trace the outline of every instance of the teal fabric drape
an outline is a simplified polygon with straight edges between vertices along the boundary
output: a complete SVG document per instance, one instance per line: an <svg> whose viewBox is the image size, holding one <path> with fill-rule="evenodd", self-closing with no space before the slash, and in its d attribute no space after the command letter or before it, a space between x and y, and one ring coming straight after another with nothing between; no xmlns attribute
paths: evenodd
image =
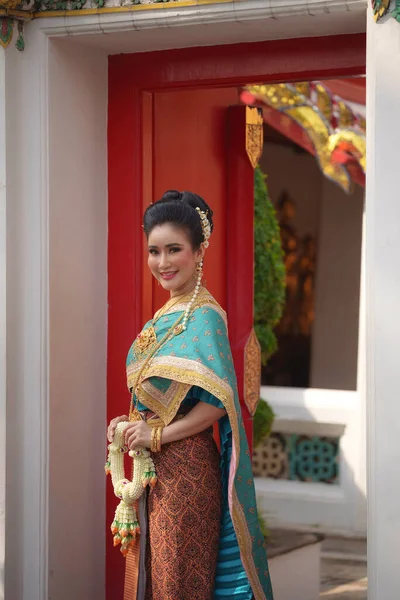
<svg viewBox="0 0 400 600"><path fill-rule="evenodd" d="M138 373L147 358L139 353L134 343L127 357L127 370L128 388L137 390L138 409L150 409L168 424L183 404L191 408L200 400L226 409L227 413L219 422L221 475L223 486L223 509L217 568L215 581L214 598L220 600L231 596L238 600L273 600L273 596L264 541L259 527L251 460L237 390L236 380L227 331L225 313L206 291L188 322L186 330L173 335L154 353L137 389ZM155 326L157 342L174 329L174 325L185 310L185 304L160 317ZM150 322L145 326L144 331L154 324Z"/></svg>

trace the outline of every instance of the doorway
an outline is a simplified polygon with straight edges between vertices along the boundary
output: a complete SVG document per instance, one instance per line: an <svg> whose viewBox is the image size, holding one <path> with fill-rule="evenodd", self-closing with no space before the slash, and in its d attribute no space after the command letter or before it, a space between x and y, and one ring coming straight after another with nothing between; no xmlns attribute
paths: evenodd
<svg viewBox="0 0 400 600"><path fill-rule="evenodd" d="M143 240L140 233L143 208L161 195L165 188L195 189L206 196L216 213L216 223L220 225L213 249L212 267L205 273L210 289L224 306L229 295L228 275L232 246L227 245L227 227L229 223L229 204L226 157L226 113L228 107L240 104L238 92L242 86L250 84L319 79L360 75L365 72L365 35L351 35L198 48L141 54L111 56L109 62L109 101L108 138L109 208L108 367L107 380L109 417L125 412L127 397L123 368L126 352L132 341L161 299L146 273ZM115 600L121 596L123 581L123 563L115 550L107 545L107 600ZM109 486L107 500L107 523L112 520L113 495Z"/></svg>

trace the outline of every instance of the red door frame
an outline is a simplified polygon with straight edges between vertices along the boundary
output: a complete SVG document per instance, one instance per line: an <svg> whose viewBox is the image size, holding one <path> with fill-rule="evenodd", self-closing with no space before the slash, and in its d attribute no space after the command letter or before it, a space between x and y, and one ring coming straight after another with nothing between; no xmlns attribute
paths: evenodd
<svg viewBox="0 0 400 600"><path fill-rule="evenodd" d="M162 90L231 86L282 81L300 81L316 79L339 78L364 74L366 57L365 34L346 35L191 48L158 52L110 56L109 62L108 166L109 218L108 269L108 369L107 374L108 418L126 412L126 392L124 370L126 350L151 311L151 285L144 269L143 239L136 233L140 231L143 209L152 199L152 162L143 158L152 155L153 139L152 106L154 90ZM107 600L116 600L121 597L123 563L119 559L117 551L107 544L106 570L107 574L106 594ZM111 522L114 499L109 485L107 495L107 523ZM234 293L243 294L243 299L238 299L234 306L243 307L248 299L247 289L243 286ZM135 289L144 281L141 291L138 295Z"/></svg>

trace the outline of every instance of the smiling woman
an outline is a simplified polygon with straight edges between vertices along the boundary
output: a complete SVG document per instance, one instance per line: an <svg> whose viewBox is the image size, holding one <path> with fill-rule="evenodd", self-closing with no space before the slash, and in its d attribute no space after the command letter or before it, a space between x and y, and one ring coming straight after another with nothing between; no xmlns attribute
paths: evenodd
<svg viewBox="0 0 400 600"><path fill-rule="evenodd" d="M132 345L127 358L127 380L132 399L129 414L112 419L108 429L111 468L121 450L128 449L134 460L134 473L143 473L143 484L155 483L153 491L140 495L138 524L135 509L137 496L129 491L139 489L137 476L132 483L112 472L115 493L121 500L113 523L114 543L120 544L128 560L124 599L129 600L208 600L230 596L238 600L272 600L272 591L263 539L259 528L250 456L238 399L235 374L227 333L226 314L202 284L202 267L213 226L211 210L202 198L189 192L165 192L162 199L148 207L144 215L144 229L148 243L148 265L153 275L170 294L170 299L145 326ZM214 442L212 425L219 422L220 452Z"/></svg>

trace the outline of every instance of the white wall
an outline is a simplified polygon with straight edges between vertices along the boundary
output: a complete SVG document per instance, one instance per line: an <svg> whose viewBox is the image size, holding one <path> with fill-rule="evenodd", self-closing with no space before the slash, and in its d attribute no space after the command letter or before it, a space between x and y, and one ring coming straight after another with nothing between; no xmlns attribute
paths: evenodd
<svg viewBox="0 0 400 600"><path fill-rule="evenodd" d="M400 25L390 16L378 25L373 21L372 9L369 5L367 45L367 163L366 224L366 291L367 353L366 376L367 387L368 487L368 600L398 600L400 587L399 557L400 553L400 513L399 509L400 487L400 404L398 400L400 341L400 271L399 267L400 245L399 157L400 121L398 117L400 102Z"/></svg>
<svg viewBox="0 0 400 600"><path fill-rule="evenodd" d="M107 250L107 182L106 175L107 57L100 52L49 40L40 30L40 24L32 23L26 32L24 53L17 52L12 44L6 51L7 153L7 407L6 598L12 600L102 600L104 596L105 518L105 479L104 474L106 407Z"/></svg>
<svg viewBox="0 0 400 600"><path fill-rule="evenodd" d="M357 390L357 358L362 226L362 218L364 191L356 185L353 195L347 195L335 184L326 179L322 174L315 158L308 154L295 152L292 148L266 143L261 161L263 172L268 174L267 184L271 200L276 206L282 190L287 190L297 207L293 225L300 238L307 234L315 235L318 245L315 290L316 311L312 337L311 388Z"/></svg>
<svg viewBox="0 0 400 600"><path fill-rule="evenodd" d="M6 73L5 50L0 47L0 457L0 573L0 599L4 599L4 570L5 548L5 520L6 498L6 441L5 437L6 431L6 106L5 87Z"/></svg>
<svg viewBox="0 0 400 600"><path fill-rule="evenodd" d="M318 229L319 207L323 184L320 170L314 157L307 153L294 151L292 147L266 143L260 163L263 172L268 175L266 182L271 200L276 207L282 190L286 190L298 208L292 224L301 238L306 234L317 235Z"/></svg>
<svg viewBox="0 0 400 600"><path fill-rule="evenodd" d="M48 404L47 357L47 268L46 259L47 241L46 218L47 187L43 160L46 154L42 141L46 123L42 121L45 97L40 95L39 84L45 85L41 63L44 39L37 37L26 53L19 53L12 43L6 50L7 213L7 404L6 437L6 528L5 597L14 600L42 600L46 591L45 573L47 564L46 543L47 467L44 463L47 452L47 408ZM28 33L24 41L32 40Z"/></svg>
<svg viewBox="0 0 400 600"><path fill-rule="evenodd" d="M274 430L279 432L334 437L340 437L339 472L339 479L336 484L312 483L264 478L256 478L256 486L259 508L271 524L281 527L303 527L320 531L327 531L342 535L366 535L366 506L365 483L362 476L365 470L365 451L362 445L364 434L362 414L363 400L359 392L330 390L269 387L261 387L261 397L270 403L275 413Z"/></svg>
<svg viewBox="0 0 400 600"><path fill-rule="evenodd" d="M105 531L105 478L104 474L106 407L107 267L107 190L106 129L107 107L107 58L61 41L52 41L49 57L49 154L50 158L49 187L50 272L50 418L49 529L51 533L49 544L49 597L59 600L101 600L104 596Z"/></svg>
<svg viewBox="0 0 400 600"><path fill-rule="evenodd" d="M323 177L323 183L320 210L318 245L318 258L316 278L316 316L313 329L311 371L311 386L317 388L357 390L357 375L360 280L363 205L364 199L364 190L357 186L351 196L347 195L336 185Z"/></svg>

